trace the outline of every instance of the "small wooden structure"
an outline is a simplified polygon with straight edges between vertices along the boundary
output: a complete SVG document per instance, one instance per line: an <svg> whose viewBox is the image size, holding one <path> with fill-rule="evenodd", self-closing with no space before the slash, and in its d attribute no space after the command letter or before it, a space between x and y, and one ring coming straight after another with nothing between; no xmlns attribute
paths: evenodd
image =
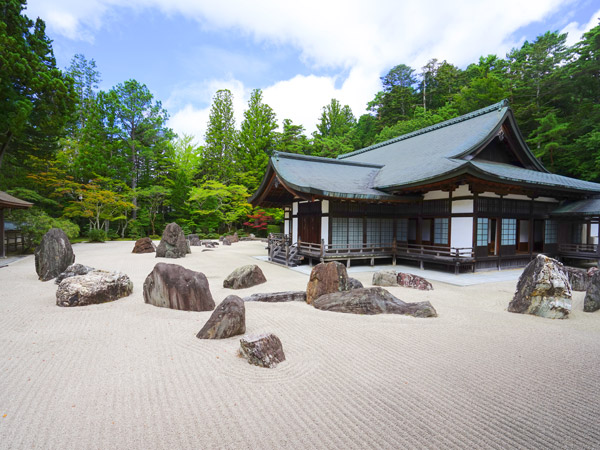
<svg viewBox="0 0 600 450"><path fill-rule="evenodd" d="M32 203L21 200L6 193L7 192L0 191L0 258L5 258L6 256L5 240L4 219L4 210L17 209L27 209L32 207L34 205Z"/></svg>

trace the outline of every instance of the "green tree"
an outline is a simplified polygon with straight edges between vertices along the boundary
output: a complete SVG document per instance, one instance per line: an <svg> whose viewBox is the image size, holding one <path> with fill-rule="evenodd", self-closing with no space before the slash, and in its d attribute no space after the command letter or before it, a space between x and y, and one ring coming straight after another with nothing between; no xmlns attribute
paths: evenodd
<svg viewBox="0 0 600 450"><path fill-rule="evenodd" d="M87 120L96 98L96 94L100 80L100 73L97 68L96 63L93 59L88 61L83 54L76 54L72 59L70 65L67 69L66 74L74 80L74 89L76 96L76 130L85 128Z"/></svg>
<svg viewBox="0 0 600 450"><path fill-rule="evenodd" d="M39 18L34 22L24 15L25 0L5 0L0 7L0 169L6 164L13 166L23 165L28 154L35 154L41 157L51 157L58 147L58 139L65 134L65 126L71 116L74 103L73 84L71 79L67 77L57 68L50 40L45 33L45 23Z"/></svg>
<svg viewBox="0 0 600 450"><path fill-rule="evenodd" d="M271 107L262 102L262 93L261 89L255 89L252 93L248 104L248 108L245 112L239 135L239 145L236 159L238 171L235 178L237 182L247 187L250 192L254 192L258 187L265 172L269 158L275 149L276 141L276 135L275 131L277 127L276 116Z"/></svg>
<svg viewBox="0 0 600 450"><path fill-rule="evenodd" d="M277 140L276 147L278 151L290 153L303 154L311 154L312 152L310 141L305 134L305 128L301 125L296 125L289 119L284 119L282 125L283 131L277 135Z"/></svg>
<svg viewBox="0 0 600 450"><path fill-rule="evenodd" d="M414 74L415 70L405 64L399 64L390 70L385 76L381 78L383 90L377 93L373 101L368 103L368 109L373 112L379 121L380 129L386 126L392 126L401 120L405 120L411 117L415 106L418 102L418 97L415 88L417 81Z"/></svg>
<svg viewBox="0 0 600 450"><path fill-rule="evenodd" d="M226 185L214 180L209 180L198 187L192 187L189 200L195 221L204 233L211 233L215 231L226 231L231 232L234 226L242 224L248 213L252 210L252 206L247 202L248 192L244 186L238 185Z"/></svg>
<svg viewBox="0 0 600 450"><path fill-rule="evenodd" d="M342 106L337 99L332 99L330 103L323 107L322 113L319 121L317 124L317 130L313 135L313 151L315 155L326 157L334 157L340 154L346 153L354 149L349 133L355 126L356 120L349 106L347 105Z"/></svg>
<svg viewBox="0 0 600 450"><path fill-rule="evenodd" d="M129 80L112 88L105 97L103 96L106 118L106 125L109 130L109 136L114 139L116 153L121 157L120 161L127 161L125 177L128 185L135 192L138 187L146 187L153 184L165 174L166 166L166 157L168 141L173 137L173 133L166 125L168 115L160 101L155 101L153 96L146 86L134 80ZM137 206L137 199L134 195L133 204ZM136 209L132 217L136 219Z"/></svg>
<svg viewBox="0 0 600 450"><path fill-rule="evenodd" d="M229 90L225 89L216 92L214 96L206 131L205 136L205 144L203 154L203 160L202 173L205 180L217 180L227 183L232 180L235 172L235 162L236 150L238 139L237 132L235 128L235 122L233 106L233 95Z"/></svg>

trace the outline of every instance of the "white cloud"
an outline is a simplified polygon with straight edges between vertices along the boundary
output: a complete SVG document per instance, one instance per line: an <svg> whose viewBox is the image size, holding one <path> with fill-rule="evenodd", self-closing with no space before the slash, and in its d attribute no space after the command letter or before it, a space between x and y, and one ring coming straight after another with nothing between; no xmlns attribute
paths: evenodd
<svg viewBox="0 0 600 450"><path fill-rule="evenodd" d="M583 34L598 25L598 23L600 16L600 9L595 12L587 23L583 24L579 24L576 22L571 22L565 27L561 31L561 33L568 33L567 40L567 44L570 46L578 42L581 38Z"/></svg>
<svg viewBox="0 0 600 450"><path fill-rule="evenodd" d="M404 1L392 0L375 0L368 2L357 0L306 0L300 3L291 3L279 0L231 0L227 1L169 0L128 0L126 6L119 0L29 0L29 8L47 20L50 29L74 39L93 35L118 7L138 12L148 8L155 8L167 15L178 15L195 20L206 30L231 31L265 45L296 48L310 72L327 67L328 72L348 74L341 85L339 76L298 75L263 88L265 101L273 107L280 123L285 117L304 125L308 132L313 131L322 107L334 97L351 107L357 117L365 112L366 104L380 88L379 76L398 63L407 63L418 70L431 58L444 59L462 67L481 56L493 53L503 56L510 48L519 44L521 37L514 37L515 31L534 22L543 20L574 0L504 0L461 0L446 2L436 0ZM199 81L175 89L165 104L172 113L171 125L176 131L192 133L200 139L204 133L212 96L217 89L228 88L234 93L237 124L241 122L250 90L240 82L243 72L224 80ZM569 24L578 30L589 27Z"/></svg>

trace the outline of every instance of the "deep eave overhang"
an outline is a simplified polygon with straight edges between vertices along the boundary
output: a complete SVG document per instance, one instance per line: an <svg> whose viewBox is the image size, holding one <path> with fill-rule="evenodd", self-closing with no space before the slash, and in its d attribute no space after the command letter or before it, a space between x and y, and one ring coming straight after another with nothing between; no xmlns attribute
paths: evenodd
<svg viewBox="0 0 600 450"><path fill-rule="evenodd" d="M6 192L0 191L0 209L27 209L32 207L34 203L32 203L19 199L8 194Z"/></svg>
<svg viewBox="0 0 600 450"><path fill-rule="evenodd" d="M477 167L469 161L466 161L457 168L430 178L415 181L407 184L387 186L377 188L390 192L400 192L403 190L450 180L460 176L469 175L485 181L503 184L511 183L510 184L534 190L539 189L549 190L563 193L597 195L600 191L594 191L587 189L581 189L567 186L548 183L530 182L525 181L508 177L503 177L489 173Z"/></svg>

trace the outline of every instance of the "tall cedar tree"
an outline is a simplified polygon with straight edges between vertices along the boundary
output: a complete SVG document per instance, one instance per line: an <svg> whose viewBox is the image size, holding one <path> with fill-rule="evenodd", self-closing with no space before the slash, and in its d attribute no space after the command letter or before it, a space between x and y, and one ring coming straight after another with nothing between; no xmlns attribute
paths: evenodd
<svg viewBox="0 0 600 450"><path fill-rule="evenodd" d="M202 173L205 180L216 180L224 183L228 183L232 180L235 173L237 138L237 132L235 128L235 122L233 106L233 95L229 90L226 89L215 92L205 135L205 144L203 154L203 160Z"/></svg>
<svg viewBox="0 0 600 450"><path fill-rule="evenodd" d="M57 149L58 139L64 135L66 124L71 117L74 104L73 82L57 68L50 40L45 33L45 22L38 18L35 23L23 14L26 2L22 0L4 0L0 5L0 76L0 169L5 163L14 166L24 164L27 155L34 154L39 157L51 157Z"/></svg>
<svg viewBox="0 0 600 450"><path fill-rule="evenodd" d="M269 158L274 151L276 140L276 135L275 131L277 127L276 115L270 106L262 102L262 92L259 88L252 91L248 105L248 109L244 112L244 117L239 135L239 144L237 156L237 164L236 179L237 183L246 186L250 192L254 192L258 187L265 172Z"/></svg>

